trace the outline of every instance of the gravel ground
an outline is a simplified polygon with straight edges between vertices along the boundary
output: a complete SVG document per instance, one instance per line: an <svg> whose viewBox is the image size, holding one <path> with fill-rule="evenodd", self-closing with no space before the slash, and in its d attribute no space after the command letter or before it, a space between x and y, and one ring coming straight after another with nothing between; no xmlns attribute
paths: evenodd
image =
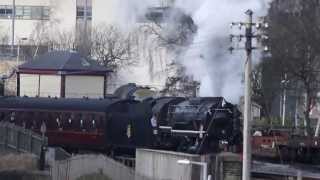
<svg viewBox="0 0 320 180"><path fill-rule="evenodd" d="M37 170L37 159L35 156L28 154L8 154L6 155L0 155L0 171L7 170L29 170L34 171L32 170Z"/></svg>

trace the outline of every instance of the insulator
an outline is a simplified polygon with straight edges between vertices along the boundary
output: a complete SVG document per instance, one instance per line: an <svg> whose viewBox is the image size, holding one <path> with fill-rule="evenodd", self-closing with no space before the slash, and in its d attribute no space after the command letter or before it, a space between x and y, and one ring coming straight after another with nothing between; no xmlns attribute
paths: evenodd
<svg viewBox="0 0 320 180"><path fill-rule="evenodd" d="M234 37L234 35L230 35L230 42L232 42Z"/></svg>
<svg viewBox="0 0 320 180"><path fill-rule="evenodd" d="M259 29L261 28L261 23L256 23L256 28Z"/></svg>
<svg viewBox="0 0 320 180"><path fill-rule="evenodd" d="M228 49L232 55L234 48L235 47L229 47L229 49Z"/></svg>

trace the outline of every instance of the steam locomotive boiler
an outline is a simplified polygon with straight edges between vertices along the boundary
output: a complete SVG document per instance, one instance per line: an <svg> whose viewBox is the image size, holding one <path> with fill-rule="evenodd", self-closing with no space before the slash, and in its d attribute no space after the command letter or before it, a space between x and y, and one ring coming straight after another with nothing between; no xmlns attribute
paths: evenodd
<svg viewBox="0 0 320 180"><path fill-rule="evenodd" d="M190 98L190 99L166 97L158 99L153 107L153 118L159 122L158 129L153 133L157 133L158 137L159 146L178 151L201 154L220 150L219 145L224 145L230 147L239 145L241 141L240 122L239 118L240 114L236 106L227 102L221 97Z"/></svg>

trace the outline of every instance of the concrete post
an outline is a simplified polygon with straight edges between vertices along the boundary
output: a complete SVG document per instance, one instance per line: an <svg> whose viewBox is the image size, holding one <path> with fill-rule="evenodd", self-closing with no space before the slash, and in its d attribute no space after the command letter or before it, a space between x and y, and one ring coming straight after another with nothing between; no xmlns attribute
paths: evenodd
<svg viewBox="0 0 320 180"><path fill-rule="evenodd" d="M302 180L303 179L302 176L302 172L299 170L298 169L297 176L297 180Z"/></svg>
<svg viewBox="0 0 320 180"><path fill-rule="evenodd" d="M244 118L243 129L244 127L243 134L243 162L242 179L245 180L250 180L251 178L251 172L250 174L251 168L251 123L252 119L251 112L251 84L252 52L252 17L253 13L250 9L246 13L248 16L248 21L246 24L246 46L247 58L245 64L245 85L244 106Z"/></svg>
<svg viewBox="0 0 320 180"><path fill-rule="evenodd" d="M19 152L20 152L20 133L21 133L18 129L16 132L16 137L17 135L16 140L16 151Z"/></svg>
<svg viewBox="0 0 320 180"><path fill-rule="evenodd" d="M203 180L207 180L208 175L207 171L208 173L208 167L207 163L203 163L202 166L203 164Z"/></svg>

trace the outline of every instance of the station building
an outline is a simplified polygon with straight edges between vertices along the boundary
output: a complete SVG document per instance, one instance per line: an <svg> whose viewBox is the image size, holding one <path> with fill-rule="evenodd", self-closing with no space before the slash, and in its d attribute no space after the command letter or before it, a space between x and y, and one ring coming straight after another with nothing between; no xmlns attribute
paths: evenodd
<svg viewBox="0 0 320 180"><path fill-rule="evenodd" d="M17 96L40 97L77 98L87 97L90 98L102 98L106 96L106 84L107 76L111 71L106 68L101 66L95 61L84 58L78 52L60 51L53 51L39 56L33 60L19 66L17 74Z"/></svg>

